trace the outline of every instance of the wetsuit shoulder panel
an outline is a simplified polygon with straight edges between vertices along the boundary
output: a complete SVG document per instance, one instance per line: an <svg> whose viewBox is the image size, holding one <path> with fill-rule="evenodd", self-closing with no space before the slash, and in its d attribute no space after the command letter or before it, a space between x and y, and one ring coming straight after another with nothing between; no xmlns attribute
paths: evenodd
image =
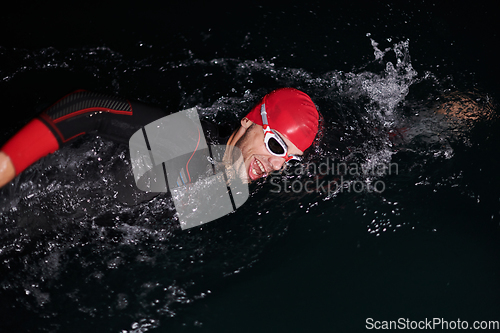
<svg viewBox="0 0 500 333"><path fill-rule="evenodd" d="M86 112L97 111L97 110L101 111L132 114L132 107L129 101L117 96L109 96L104 94L82 90L78 90L67 95L48 108L44 113L55 122L59 122L65 118L76 116L76 113L80 114Z"/></svg>

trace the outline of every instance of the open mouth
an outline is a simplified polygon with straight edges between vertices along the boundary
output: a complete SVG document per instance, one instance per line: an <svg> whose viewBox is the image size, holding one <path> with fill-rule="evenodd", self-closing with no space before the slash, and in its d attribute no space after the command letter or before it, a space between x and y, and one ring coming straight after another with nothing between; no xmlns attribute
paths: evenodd
<svg viewBox="0 0 500 333"><path fill-rule="evenodd" d="M264 166L262 162L255 158L254 158L250 165L248 172L249 176L252 181L257 179L263 177L267 176L267 174Z"/></svg>

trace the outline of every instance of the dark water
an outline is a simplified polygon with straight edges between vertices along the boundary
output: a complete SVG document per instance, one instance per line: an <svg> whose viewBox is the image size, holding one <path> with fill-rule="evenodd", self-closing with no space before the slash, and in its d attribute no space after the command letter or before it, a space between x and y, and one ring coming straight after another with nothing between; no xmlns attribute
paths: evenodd
<svg viewBox="0 0 500 333"><path fill-rule="evenodd" d="M128 166L125 147L99 138L87 137L34 165L0 192L0 332L357 332L366 330L365 320L433 319L477 321L500 320L499 251L499 184L498 62L492 49L498 39L493 20L496 13L478 1L466 8L424 1L402 6L375 1L340 3L206 4L163 5L143 3L80 4L74 8L41 4L22 6L1 14L0 83L4 118L0 139L2 143L38 112L68 92L80 88L121 95L176 111L197 105L203 117L215 122L237 121L263 95L276 87L293 86L309 93L325 117L326 133L307 162L318 164L327 161L351 163L367 167L374 164L397 163L399 172L381 175L348 174L347 184L384 184L384 192L326 190L292 193L292 188L311 180L334 181L338 175L296 174L277 176L281 194L269 180L251 184L251 199L235 213L195 230L179 231L171 217L172 202L164 196L130 207L115 198L114 181Z"/></svg>

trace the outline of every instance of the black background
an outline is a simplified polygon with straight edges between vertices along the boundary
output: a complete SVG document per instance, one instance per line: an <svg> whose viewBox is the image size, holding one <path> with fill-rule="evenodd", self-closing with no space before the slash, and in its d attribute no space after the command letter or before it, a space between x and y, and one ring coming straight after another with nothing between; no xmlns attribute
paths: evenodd
<svg viewBox="0 0 500 333"><path fill-rule="evenodd" d="M107 47L130 59L139 59L160 53L165 60L227 58L272 60L277 66L296 67L319 73L334 70L349 71L373 59L373 50L365 34L380 42L392 38L384 47L409 37L412 62L419 73L428 69L438 74L471 77L491 94L497 95L499 85L497 4L490 1L394 1L339 1L209 2L86 1L82 2L14 2L0 12L0 51L18 49L37 50L50 47L60 50L87 47ZM194 318L204 312L207 330L219 331L225 321L229 327L243 326L240 331L285 331L331 331L340 327L350 332L356 326L361 332L367 314L382 320L396 320L383 315L388 313L418 319L433 315L450 314L449 320L455 320L455 314L467 314L470 320L492 319L498 308L498 271L496 267L498 254L498 227L488 223L469 231L469 220L487 220L489 216L466 215L455 209L457 202L436 203L422 195L422 199L409 208L421 221L461 221L462 225L444 223L445 233L434 236L431 232L421 237L391 238L387 242L370 240L367 246L355 249L351 241L367 231L325 224L306 236L301 232L305 227L290 231L282 250L277 249L272 260L262 259L260 268L252 271L252 277L234 281L191 309ZM10 82L7 90L0 91L4 104L32 89L50 89L61 84L43 76L47 82ZM17 68L16 59L0 56L0 69ZM348 225L355 214L340 213L336 218ZM462 246L466 242L477 244L475 253ZM327 241L323 227L338 238ZM324 288L334 279L340 287ZM325 263L324 258L337 258L334 263ZM293 239L300 239L304 244L297 245ZM441 262L451 263L448 267L439 266ZM20 101L8 105L23 106ZM283 261L276 270L276 260ZM360 50L363 39L365 50Z"/></svg>
<svg viewBox="0 0 500 333"><path fill-rule="evenodd" d="M369 33L377 40L388 38L410 38L413 46L412 54L419 55L423 52L429 57L441 62L439 49L446 47L452 48L460 55L453 60L461 63L466 68L472 66L476 71L494 81L499 73L499 67L495 49L498 41L498 26L496 18L499 11L493 3L484 1L396 1L392 3L383 1L300 1L221 2L191 1L181 2L140 1L76 2L14 2L0 14L0 46L32 49L48 47L63 48L90 46L106 46L116 51L139 56L151 52L160 52L176 57L183 57L189 50L196 58L209 59L220 57L232 57L248 59L277 57L277 63L289 66L300 66L306 69L319 70L346 69L353 65L352 40Z"/></svg>

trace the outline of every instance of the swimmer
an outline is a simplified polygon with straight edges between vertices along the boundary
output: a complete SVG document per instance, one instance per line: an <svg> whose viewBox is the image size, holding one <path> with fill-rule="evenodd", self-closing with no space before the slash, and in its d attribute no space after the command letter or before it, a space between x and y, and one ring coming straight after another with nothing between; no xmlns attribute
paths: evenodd
<svg viewBox="0 0 500 333"><path fill-rule="evenodd" d="M97 93L79 90L64 97L26 125L0 149L0 187L6 185L33 163L58 149L63 145L86 133L94 133L118 142L127 143L133 133L151 122L168 115L162 110L120 98L107 96ZM215 124L201 123L209 144L226 144L229 150L234 146L241 150L244 168L240 176L246 182L254 181L282 168L289 161L299 159L312 144L318 132L320 114L309 96L303 92L293 88L282 88L273 91L265 96L240 122L239 127L228 137L221 136Z"/></svg>

